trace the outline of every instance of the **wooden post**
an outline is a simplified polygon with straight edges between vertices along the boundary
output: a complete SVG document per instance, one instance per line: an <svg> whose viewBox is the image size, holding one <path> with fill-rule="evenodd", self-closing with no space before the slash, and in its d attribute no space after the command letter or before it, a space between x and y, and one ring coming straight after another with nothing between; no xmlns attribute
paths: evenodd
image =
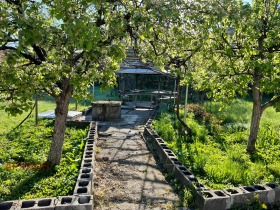
<svg viewBox="0 0 280 210"><path fill-rule="evenodd" d="M94 90L95 92L94 82L92 84L92 90L93 102L94 100L94 95L95 97Z"/></svg>
<svg viewBox="0 0 280 210"><path fill-rule="evenodd" d="M186 86L185 102L184 111L184 122L186 122L187 107L188 93L188 83Z"/></svg>
<svg viewBox="0 0 280 210"><path fill-rule="evenodd" d="M186 122L187 107L188 92L188 85L187 83L186 88L185 102L184 109L184 122ZM190 73L190 58L188 61L188 70Z"/></svg>
<svg viewBox="0 0 280 210"><path fill-rule="evenodd" d="M175 78L174 89L174 105L175 107L176 99L176 90L177 86L176 81L177 83L177 78Z"/></svg>
<svg viewBox="0 0 280 210"><path fill-rule="evenodd" d="M35 126L38 126L38 96L36 92L35 95Z"/></svg>

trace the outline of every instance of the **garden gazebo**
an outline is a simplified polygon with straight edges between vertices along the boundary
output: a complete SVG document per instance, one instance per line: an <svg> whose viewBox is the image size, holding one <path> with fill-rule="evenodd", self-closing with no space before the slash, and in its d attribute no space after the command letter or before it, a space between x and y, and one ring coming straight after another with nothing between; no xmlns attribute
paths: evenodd
<svg viewBox="0 0 280 210"><path fill-rule="evenodd" d="M167 71L160 71L156 69L151 63L143 63L140 58L136 56L133 49L129 48L127 52L127 56L121 65L120 71L116 72L118 76L118 86L119 92L123 102L127 100L135 101L135 106L137 101L148 101L157 102L164 99L173 99L176 95L176 86L177 78L172 74Z"/></svg>

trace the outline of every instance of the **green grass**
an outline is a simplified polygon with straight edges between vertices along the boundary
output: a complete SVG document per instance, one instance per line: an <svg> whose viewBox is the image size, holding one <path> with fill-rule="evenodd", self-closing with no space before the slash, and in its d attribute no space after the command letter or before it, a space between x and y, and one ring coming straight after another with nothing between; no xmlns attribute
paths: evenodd
<svg viewBox="0 0 280 210"><path fill-rule="evenodd" d="M30 119L26 122L22 126L15 130L11 130L5 134L0 134L0 163L0 174L1 178L0 183L0 200L24 199L46 197L53 197L55 196L71 194L78 174L84 143L84 139L86 135L86 129L71 128L67 128L64 143L61 163L54 168L42 169L36 169L38 166L43 164L47 159L48 152L49 152L53 129L52 121L48 120L41 120L38 127L33 126L34 121ZM15 167L17 166L11 167L12 164L23 163L32 164L33 168ZM8 127L13 127L10 123ZM40 163L35 166L34 163Z"/></svg>
<svg viewBox="0 0 280 210"><path fill-rule="evenodd" d="M229 107L221 109L224 105L220 103L208 102L202 107L195 105L191 105L193 110L188 113L187 122L193 132L193 137L189 138L179 135L176 129L180 127L178 122L174 122L174 115L164 113L159 116L159 119L154 122L154 127L176 154L179 158L199 179L203 183L210 188L217 189L238 186L264 183L276 181L280 178L280 124L278 120L280 116L273 108L269 108L264 112L257 142L257 153L253 155L246 154L247 137L248 138L252 105L249 101L235 100Z"/></svg>
<svg viewBox="0 0 280 210"><path fill-rule="evenodd" d="M0 198L0 202L5 200L28 199L32 198L53 197L64 195L72 194L77 177L87 130L79 128L71 127L67 128L63 147L63 151L61 163L54 168L43 169L37 170L37 167L43 165L47 159L48 154L52 138L53 126L53 121L40 119L38 127L35 127L34 111L28 120L21 126L14 130L20 122L27 116L29 112L25 112L21 115L16 116L12 116L5 112L4 109L0 109ZM48 110L55 110L55 103L52 97L46 96L41 96L38 100L38 109L39 113ZM115 91L100 91L100 86L95 86L95 100L116 100L118 97ZM82 110L91 106L89 100L78 101L78 110ZM68 110L75 110L76 105L76 101L72 99ZM15 167L19 163L33 164L28 168L22 166ZM0 103L0 107L4 107L5 103Z"/></svg>
<svg viewBox="0 0 280 210"><path fill-rule="evenodd" d="M64 142L62 159L60 164L54 168L42 169L38 170L36 167L43 166L47 158L52 138L53 124L53 120L39 120L39 127L35 127L34 114L24 124L16 129L13 129L27 116L28 112L22 114L14 117L7 114L4 110L0 110L0 178L0 201L6 200L23 199L47 197L53 197L63 195L72 194L77 177L87 130L79 128L71 127L67 128ZM56 108L55 104L51 98L46 97L39 99L38 107L40 112ZM17 163L22 164L31 164L30 168L22 166L15 167ZM82 109L87 106L80 104L77 108ZM70 109L75 108L75 103L71 103Z"/></svg>

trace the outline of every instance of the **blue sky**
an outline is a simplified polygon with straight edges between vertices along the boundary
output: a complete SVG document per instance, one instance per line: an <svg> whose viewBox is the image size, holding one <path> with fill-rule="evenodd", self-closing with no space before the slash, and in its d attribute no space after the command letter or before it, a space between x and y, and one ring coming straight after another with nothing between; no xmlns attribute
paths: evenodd
<svg viewBox="0 0 280 210"><path fill-rule="evenodd" d="M251 0L244 0L242 1L251 3L253 1Z"/></svg>

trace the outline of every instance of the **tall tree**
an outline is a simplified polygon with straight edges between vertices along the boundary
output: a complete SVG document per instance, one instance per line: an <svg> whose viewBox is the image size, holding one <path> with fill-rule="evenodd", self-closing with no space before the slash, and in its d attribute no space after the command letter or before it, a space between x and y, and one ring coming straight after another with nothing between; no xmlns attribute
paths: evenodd
<svg viewBox="0 0 280 210"><path fill-rule="evenodd" d="M5 55L0 64L0 83L1 99L9 100L6 110L12 113L19 113L30 108L32 97L36 91L46 93L53 97L56 104L54 130L48 161L53 165L59 164L61 157L69 102L72 96L80 99L86 96L88 87L91 82L97 80L112 86L115 81L114 71L118 68L118 64L125 55L125 39L129 21L129 16L126 10L131 1L107 0L109 1L69 0L65 1L55 0L29 1L25 0L0 0L0 51L4 51Z"/></svg>
<svg viewBox="0 0 280 210"><path fill-rule="evenodd" d="M198 89L210 90L212 97L222 100L228 100L239 95L243 96L251 92L253 97L253 109L251 119L250 133L248 138L247 151L253 154L256 150L256 143L262 114L267 107L274 106L279 110L280 93L278 88L280 84L280 36L279 38L280 30L279 24L280 18L280 9L278 0L253 0L252 4L245 4L241 1L233 1L226 7L220 2L220 15L212 18L211 32L206 45L203 45L201 52L195 59L196 65L196 69L192 76ZM269 101L264 101L263 96L270 96Z"/></svg>
<svg viewBox="0 0 280 210"><path fill-rule="evenodd" d="M155 66L162 70L167 69L176 75L178 79L178 92L176 113L179 120L189 135L191 135L191 130L188 126L180 117L179 112L179 108L181 97L181 86L186 84L185 78L189 76L189 61L200 49L208 35L209 29L206 19L212 11L209 6L211 2L203 0L193 1L183 1L185 0L169 1L160 0L156 1L151 1L143 10L142 23L149 21L148 24L143 24L140 26L141 30L137 30L134 36L137 42L136 47L141 55L142 54L145 59L152 60Z"/></svg>

